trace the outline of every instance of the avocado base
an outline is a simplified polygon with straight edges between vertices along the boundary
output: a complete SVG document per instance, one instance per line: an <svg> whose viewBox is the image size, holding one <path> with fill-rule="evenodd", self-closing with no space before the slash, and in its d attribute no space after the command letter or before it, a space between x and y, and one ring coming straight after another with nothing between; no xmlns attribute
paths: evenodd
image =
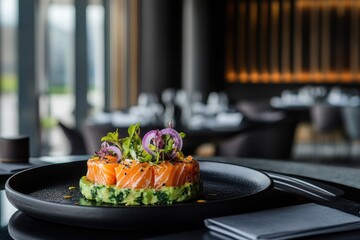
<svg viewBox="0 0 360 240"><path fill-rule="evenodd" d="M169 187L165 186L159 189L148 188L144 189L136 189L120 188L113 185L108 186L106 185L96 185L86 179L86 176L83 176L79 182L80 191L85 198L89 200L94 200L101 203L108 203L118 205L146 205L169 204L186 201L194 198L199 197L202 192L202 185L200 181L193 183L187 183L181 186L175 187Z"/></svg>

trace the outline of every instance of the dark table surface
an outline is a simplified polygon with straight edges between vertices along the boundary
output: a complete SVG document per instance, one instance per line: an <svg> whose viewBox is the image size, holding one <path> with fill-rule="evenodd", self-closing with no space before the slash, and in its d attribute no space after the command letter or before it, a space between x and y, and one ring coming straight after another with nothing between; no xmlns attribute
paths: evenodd
<svg viewBox="0 0 360 240"><path fill-rule="evenodd" d="M204 227L188 228L164 229L161 228L161 223L159 223L159 229L155 229L150 231L109 231L74 227L52 223L35 219L24 214L13 207L8 201L4 189L0 193L0 203L1 210L0 221L1 225L0 232L0 239L6 240L7 239L219 239L214 236ZM287 161L282 161L255 159L223 158L207 158L204 160L211 160L228 163L236 164L261 170L294 175L305 177L304 179L317 180L323 183L332 185L344 191L344 197L356 202L360 202L360 180L359 169L352 167L352 168L302 163ZM273 189L269 196L269 201L265 202L259 209L267 209L310 202L313 200L300 195L286 192L280 189ZM55 164L72 161L82 160L86 160L87 156L76 156L72 157L46 157L29 160L33 165L46 164ZM360 239L360 230L327 235L317 236L317 239ZM2 176L1 183L3 188L4 182L11 174L0 173Z"/></svg>

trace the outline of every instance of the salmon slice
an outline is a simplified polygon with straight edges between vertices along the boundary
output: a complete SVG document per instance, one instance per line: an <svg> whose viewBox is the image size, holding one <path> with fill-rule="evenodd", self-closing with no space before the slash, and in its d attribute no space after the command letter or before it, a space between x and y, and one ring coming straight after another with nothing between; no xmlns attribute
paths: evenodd
<svg viewBox="0 0 360 240"><path fill-rule="evenodd" d="M196 182L200 180L200 171L199 164L198 162L194 160L192 156L189 156L184 159L184 163L185 163L187 167L186 176L185 175L186 179L185 182Z"/></svg>
<svg viewBox="0 0 360 240"><path fill-rule="evenodd" d="M95 167L97 160L98 162L98 158L92 158L87 161L87 172L86 177L89 181L94 182L95 182L95 177L97 173L98 172L95 169L96 165ZM94 172L96 171L96 173Z"/></svg>
<svg viewBox="0 0 360 240"><path fill-rule="evenodd" d="M154 176L155 174L154 181L154 188L158 189L164 186L174 186L173 184L173 180L175 176L176 168L175 164L171 163L167 161L163 161L163 162L155 166L154 167Z"/></svg>
<svg viewBox="0 0 360 240"><path fill-rule="evenodd" d="M117 163L117 158L114 156L107 156L102 159L98 158L89 159L87 163L88 168L87 175L86 174L87 179L95 183L96 184L108 185L112 185L116 184L116 179L115 168L119 166L119 163Z"/></svg>
<svg viewBox="0 0 360 240"><path fill-rule="evenodd" d="M139 161L127 159L121 162L120 162L119 166L115 169L117 181L116 186L121 188L140 189L149 188L153 187L154 176L151 164L139 162Z"/></svg>
<svg viewBox="0 0 360 240"><path fill-rule="evenodd" d="M175 171L174 177L173 180L173 186L180 186L185 184L186 182L186 175L184 174L182 174L189 170L187 170L188 168L187 164L183 163L179 164L177 164Z"/></svg>
<svg viewBox="0 0 360 240"><path fill-rule="evenodd" d="M199 180L199 167L198 163L194 161L192 157L183 161L164 161L158 165L154 166L154 188L158 189L164 186L172 186L174 187L183 185L188 182L193 182Z"/></svg>

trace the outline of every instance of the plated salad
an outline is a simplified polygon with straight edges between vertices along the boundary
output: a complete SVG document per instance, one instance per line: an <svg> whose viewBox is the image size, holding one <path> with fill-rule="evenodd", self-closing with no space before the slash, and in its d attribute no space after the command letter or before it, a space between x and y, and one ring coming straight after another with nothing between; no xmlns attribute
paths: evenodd
<svg viewBox="0 0 360 240"><path fill-rule="evenodd" d="M202 192L202 182L200 178L200 171L198 162L194 160L192 156L184 156L181 150L183 143L184 133L179 133L170 126L161 130L152 130L145 134L143 138L140 137L140 124L134 124L129 127L127 136L121 139L117 130L109 133L101 139L101 148L87 162L87 171L86 176L81 177L79 185L81 193L86 199L101 202L114 204L139 205L171 204L185 201L199 197Z"/></svg>

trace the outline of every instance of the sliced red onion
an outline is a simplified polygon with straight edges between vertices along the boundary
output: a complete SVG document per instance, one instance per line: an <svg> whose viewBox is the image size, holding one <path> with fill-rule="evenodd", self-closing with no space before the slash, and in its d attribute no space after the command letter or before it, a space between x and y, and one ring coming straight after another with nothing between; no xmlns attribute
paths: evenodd
<svg viewBox="0 0 360 240"><path fill-rule="evenodd" d="M104 149L106 151L110 151L116 154L117 158L117 162L118 161L121 159L122 155L122 154L119 148L115 146L109 146Z"/></svg>
<svg viewBox="0 0 360 240"><path fill-rule="evenodd" d="M163 135L169 135L174 141L174 146L175 148L173 152L170 156L170 159L174 158L176 155L176 151L182 149L183 142L182 139L177 131L171 128L165 128L158 132L158 130L152 130L145 134L144 138L143 136L142 144L145 150L149 153L155 156L156 154L149 148L149 144L150 146L152 140L157 137L157 134L160 138ZM159 145L161 144L159 143L158 143Z"/></svg>
<svg viewBox="0 0 360 240"><path fill-rule="evenodd" d="M181 150L183 145L183 143L182 138L181 138L179 133L175 130L171 128L167 128L163 129L159 132L163 135L169 135L173 138L175 146L178 150Z"/></svg>
<svg viewBox="0 0 360 240"><path fill-rule="evenodd" d="M102 149L104 149L108 147L109 146L108 142L104 141L103 143L102 141L101 148Z"/></svg>
<svg viewBox="0 0 360 240"><path fill-rule="evenodd" d="M155 154L149 147L150 144L153 138L155 138L156 134L157 134L157 130L152 130L148 132L144 135L144 136L142 140L142 144L144 149L149 153L152 155L156 155Z"/></svg>

